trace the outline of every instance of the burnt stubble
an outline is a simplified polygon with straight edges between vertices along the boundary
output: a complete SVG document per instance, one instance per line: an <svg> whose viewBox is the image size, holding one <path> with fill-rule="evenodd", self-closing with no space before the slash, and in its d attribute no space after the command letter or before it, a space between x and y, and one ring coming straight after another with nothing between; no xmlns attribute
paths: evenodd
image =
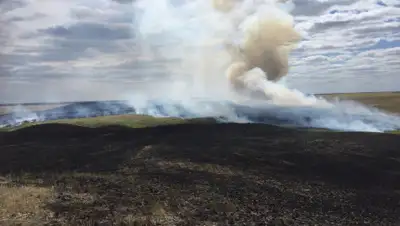
<svg viewBox="0 0 400 226"><path fill-rule="evenodd" d="M149 128L135 129L115 126L90 128L59 124L45 124L8 132L0 133L1 156L0 161L0 174L10 179L8 183L13 186L25 185L54 188L54 198L43 207L53 214L41 223L51 225L257 225L396 225L400 223L400 140L398 135L388 134L320 132L305 131L253 124L198 124L172 125Z"/></svg>

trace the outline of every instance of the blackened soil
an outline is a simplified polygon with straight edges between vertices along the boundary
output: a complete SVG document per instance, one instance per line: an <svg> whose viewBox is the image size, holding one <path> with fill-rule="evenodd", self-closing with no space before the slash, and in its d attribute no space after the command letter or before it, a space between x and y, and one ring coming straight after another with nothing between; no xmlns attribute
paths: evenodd
<svg viewBox="0 0 400 226"><path fill-rule="evenodd" d="M400 225L400 136L388 134L308 132L254 124L179 125L140 129L131 129L119 127L85 128L69 125L53 125L49 124L26 128L12 132L0 132L0 176L14 178L15 184L35 183L39 186L55 186L56 198L45 207L54 212L54 219L46 224L55 225Z"/></svg>

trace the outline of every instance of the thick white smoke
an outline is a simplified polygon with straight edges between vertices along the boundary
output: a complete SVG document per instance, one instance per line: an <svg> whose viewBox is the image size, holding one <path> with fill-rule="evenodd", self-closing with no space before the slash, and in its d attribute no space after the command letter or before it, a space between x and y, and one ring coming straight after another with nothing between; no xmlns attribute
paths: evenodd
<svg viewBox="0 0 400 226"><path fill-rule="evenodd" d="M8 113L12 113L12 117L11 121L13 126L17 126L22 124L26 122L37 122L45 120L38 115L38 114L31 110L21 105L15 105L17 106L9 107L5 108L6 112ZM0 128L7 126L5 125L7 124L3 124L3 120L1 120L1 114L0 117Z"/></svg>
<svg viewBox="0 0 400 226"><path fill-rule="evenodd" d="M134 90L134 94L126 97L137 113L159 116L198 117L220 117L227 121L240 122L262 122L274 124L287 124L353 131L370 131L377 132L400 129L400 116L392 115L350 101L338 101L332 102L313 96L306 95L296 90L289 89L279 80L286 75L290 76L289 53L301 39L294 28L294 20L290 13L295 7L292 1L284 0L137 0L132 2L135 18L132 28L136 38L136 43L144 57L151 60L158 68L151 68L152 73L167 75L154 81L149 85L141 88L141 92Z"/></svg>
<svg viewBox="0 0 400 226"><path fill-rule="evenodd" d="M254 1L212 0L180 1L179 4L175 1L162 0L156 1L135 1L136 17L135 32L138 36L137 42L142 48L144 54L163 65L161 69L170 74L173 81L180 81L190 86L190 92L186 92L185 95L205 96L221 96L232 98L231 92L244 94L249 88L244 81L246 74L256 68L261 69L264 75L264 80L276 81L288 73L288 57L293 46L300 38L293 26L293 17L287 12L293 8L293 3L274 0Z"/></svg>
<svg viewBox="0 0 400 226"><path fill-rule="evenodd" d="M290 71L288 63L290 51L301 38L294 29L294 20L290 13L295 7L292 1L282 0L165 0L138 0L133 3L135 10L135 24L133 28L137 38L137 43L142 49L142 53L160 65L159 71L168 74L168 78L155 81L147 93L130 97L132 103L139 112L156 115L148 100L156 99L167 107L172 103L179 105L197 116L222 116L231 121L253 121L245 116L240 116L231 107L230 103L246 106L255 110L261 109L270 116L286 120L306 120L309 126L356 131L372 131L376 132L400 128L400 120L397 116L389 115L353 102L329 102L323 99L306 95L298 91L289 89L278 81ZM180 111L175 108L165 108L163 115L180 116ZM205 104L207 101L220 104Z"/></svg>

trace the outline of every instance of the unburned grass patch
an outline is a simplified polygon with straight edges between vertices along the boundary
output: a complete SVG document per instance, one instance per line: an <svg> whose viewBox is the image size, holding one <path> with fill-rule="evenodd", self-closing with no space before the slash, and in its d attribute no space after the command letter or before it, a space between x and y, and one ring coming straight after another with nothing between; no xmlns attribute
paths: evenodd
<svg viewBox="0 0 400 226"><path fill-rule="evenodd" d="M30 122L24 123L18 126L12 127L8 127L0 128L0 132L13 131L23 129L29 127L45 125L71 125L83 127L88 128L111 127L141 128L160 126L167 125L192 124L211 124L216 123L216 120L212 118L199 118L187 119L172 117L156 117L145 115L139 115L131 114L129 115L123 115L105 116L85 118L67 119L55 120L51 120L43 122Z"/></svg>
<svg viewBox="0 0 400 226"><path fill-rule="evenodd" d="M17 186L9 184L2 184L0 187L0 225L43 225L43 223L47 222L53 217L51 211L47 210L45 206L52 201L54 194L53 189L48 187L24 186Z"/></svg>
<svg viewBox="0 0 400 226"><path fill-rule="evenodd" d="M8 114L13 113L19 113L29 111L35 112L36 111L41 111L48 110L54 108L60 107L66 105L64 104L48 104L42 103L44 104L33 104L35 105L30 104L10 105L0 105L0 115Z"/></svg>
<svg viewBox="0 0 400 226"><path fill-rule="evenodd" d="M342 100L349 100L354 101L370 106L386 111L394 113L400 113L400 92L371 92L367 93L347 93L325 94L317 95L329 99L338 98Z"/></svg>

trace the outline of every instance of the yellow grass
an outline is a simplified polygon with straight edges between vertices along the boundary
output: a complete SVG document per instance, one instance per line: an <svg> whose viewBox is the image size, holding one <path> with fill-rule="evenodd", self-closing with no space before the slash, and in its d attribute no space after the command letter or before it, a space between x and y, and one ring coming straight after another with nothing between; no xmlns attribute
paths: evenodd
<svg viewBox="0 0 400 226"><path fill-rule="evenodd" d="M63 106L63 104L44 104L42 105L25 105L22 107L26 110L33 111L41 111L50 109ZM16 107L10 106L0 106L0 115L11 113L17 109Z"/></svg>
<svg viewBox="0 0 400 226"><path fill-rule="evenodd" d="M51 218L51 213L43 207L51 200L53 196L53 192L51 188L38 187L32 186L15 186L7 184L2 184L0 187L0 225L37 225L42 223Z"/></svg>
<svg viewBox="0 0 400 226"><path fill-rule="evenodd" d="M344 100L351 100L355 101L371 106L387 111L394 113L400 113L400 92L379 92L375 93L351 93L329 94L324 94L319 96L321 96L330 99L337 97Z"/></svg>

